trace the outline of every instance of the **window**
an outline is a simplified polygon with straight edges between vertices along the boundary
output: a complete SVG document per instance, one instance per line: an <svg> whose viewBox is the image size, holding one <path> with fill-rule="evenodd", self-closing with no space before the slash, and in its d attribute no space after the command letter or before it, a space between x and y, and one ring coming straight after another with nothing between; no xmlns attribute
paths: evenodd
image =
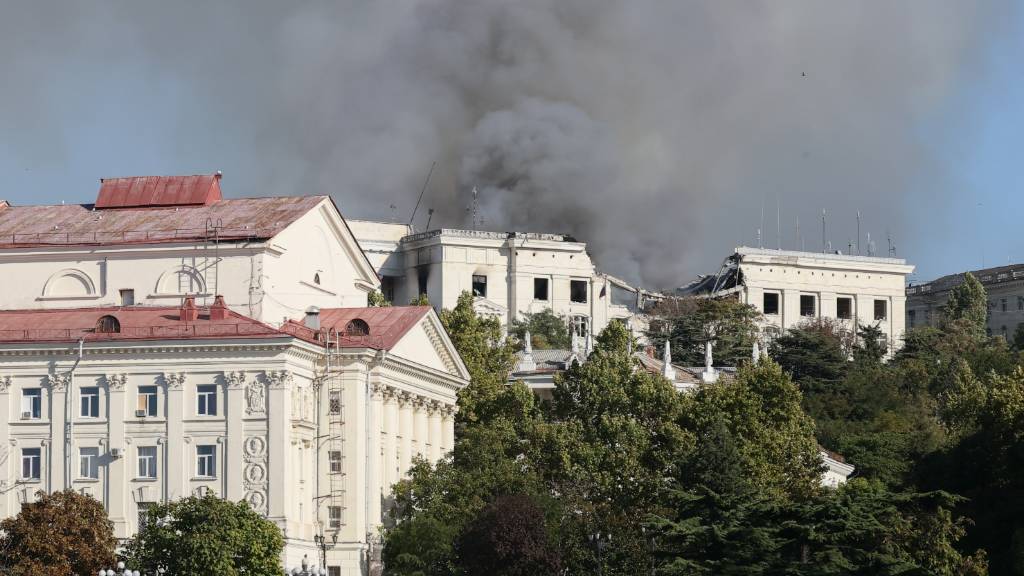
<svg viewBox="0 0 1024 576"><path fill-rule="evenodd" d="M121 302L121 306L131 306L135 304L134 293L134 289L122 289L119 290Z"/></svg>
<svg viewBox="0 0 1024 576"><path fill-rule="evenodd" d="M910 310L909 312L908 310L908 315L909 327L913 328L915 325L916 310Z"/></svg>
<svg viewBox="0 0 1024 576"><path fill-rule="evenodd" d="M853 302L852 298L846 297L839 297L837 300L837 319L851 319L853 315L852 311L853 307Z"/></svg>
<svg viewBox="0 0 1024 576"><path fill-rule="evenodd" d="M581 316L577 315L572 317L571 321L572 323L572 334L577 337L585 339L589 333L589 319L585 316Z"/></svg>
<svg viewBox="0 0 1024 576"><path fill-rule="evenodd" d="M342 506L328 506L329 518L329 527L333 529L340 529L342 524Z"/></svg>
<svg viewBox="0 0 1024 576"><path fill-rule="evenodd" d="M584 280L570 280L570 300L574 303L587 303L588 299L588 283Z"/></svg>
<svg viewBox="0 0 1024 576"><path fill-rule="evenodd" d="M22 419L41 419L42 391L40 388L27 388L22 391L21 415Z"/></svg>
<svg viewBox="0 0 1024 576"><path fill-rule="evenodd" d="M549 301L549 280L546 278L534 278L534 300Z"/></svg>
<svg viewBox="0 0 1024 576"><path fill-rule="evenodd" d="M104 315L99 318L96 324L94 331L97 333L119 333L121 329L119 321L117 318L111 315Z"/></svg>
<svg viewBox="0 0 1024 576"><path fill-rule="evenodd" d="M1006 298L1002 298L1000 303L1002 312L1006 312L1007 310L1007 300Z"/></svg>
<svg viewBox="0 0 1024 576"><path fill-rule="evenodd" d="M329 452L329 459L330 473L337 474L342 472L342 455L341 451L333 450Z"/></svg>
<svg viewBox="0 0 1024 576"><path fill-rule="evenodd" d="M79 478L86 479L99 479L99 447L84 447L79 449L80 463Z"/></svg>
<svg viewBox="0 0 1024 576"><path fill-rule="evenodd" d="M418 278L418 295L426 295L427 293L429 272L427 267L421 267L418 273L417 280Z"/></svg>
<svg viewBox="0 0 1024 576"><path fill-rule="evenodd" d="M41 448L22 448L22 469L21 480L39 480L41 477Z"/></svg>
<svg viewBox="0 0 1024 576"><path fill-rule="evenodd" d="M341 576L341 571L340 566L329 566L328 569L328 575L326 576Z"/></svg>
<svg viewBox="0 0 1024 576"><path fill-rule="evenodd" d="M216 446L212 445L199 445L196 447L197 461L197 465L196 472L198 477L205 478L216 478Z"/></svg>
<svg viewBox="0 0 1024 576"><path fill-rule="evenodd" d="M775 293L767 292L763 294L763 313L767 315L777 315L779 312L779 293Z"/></svg>
<svg viewBox="0 0 1024 576"><path fill-rule="evenodd" d="M217 394L216 385L211 385L201 385L197 386L197 414L205 416L217 416Z"/></svg>
<svg viewBox="0 0 1024 576"><path fill-rule="evenodd" d="M874 320L883 320L887 319L887 300L879 300L875 299L874 302Z"/></svg>
<svg viewBox="0 0 1024 576"><path fill-rule="evenodd" d="M329 392L329 414L333 415L337 415L341 414L342 408L342 400L341 391L333 390Z"/></svg>
<svg viewBox="0 0 1024 576"><path fill-rule="evenodd" d="M138 388L137 407L137 415L152 417L157 415L157 386L141 386Z"/></svg>
<svg viewBox="0 0 1024 576"><path fill-rule="evenodd" d="M815 296L811 295L800 295L800 315L806 317L812 317L816 315L816 303Z"/></svg>
<svg viewBox="0 0 1024 576"><path fill-rule="evenodd" d="M137 502L138 520L138 531L144 529L148 523L149 517L148 518L149 510L156 504L151 502Z"/></svg>
<svg viewBox="0 0 1024 576"><path fill-rule="evenodd" d="M369 325L366 321L359 318L356 318L347 323L345 330L345 336L365 336L369 335L370 331Z"/></svg>
<svg viewBox="0 0 1024 576"><path fill-rule="evenodd" d="M474 296L483 297L487 297L487 277L484 275L472 275L472 292Z"/></svg>
<svg viewBox="0 0 1024 576"><path fill-rule="evenodd" d="M80 417L99 418L99 387L83 387L80 391Z"/></svg>
<svg viewBox="0 0 1024 576"><path fill-rule="evenodd" d="M138 468L138 478L157 478L157 446L140 446L137 448Z"/></svg>
<svg viewBox="0 0 1024 576"><path fill-rule="evenodd" d="M1024 297L1018 295L1017 300L1017 307L1018 311L1024 311Z"/></svg>

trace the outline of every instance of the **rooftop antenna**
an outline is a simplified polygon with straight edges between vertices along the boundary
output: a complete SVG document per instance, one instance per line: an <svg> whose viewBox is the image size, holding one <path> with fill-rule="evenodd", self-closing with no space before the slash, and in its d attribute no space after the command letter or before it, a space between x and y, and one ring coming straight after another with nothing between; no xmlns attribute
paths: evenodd
<svg viewBox="0 0 1024 576"><path fill-rule="evenodd" d="M478 227L479 206L478 203L478 189L474 186L472 190L472 195L473 195L471 207L472 219L473 230L476 231Z"/></svg>
<svg viewBox="0 0 1024 576"><path fill-rule="evenodd" d="M828 244L826 238L826 212L824 208L822 211L822 249L825 253L828 249Z"/></svg>
<svg viewBox="0 0 1024 576"><path fill-rule="evenodd" d="M867 244L866 248L868 256L872 256L874 252L874 246L872 242L870 233L871 232L867 233Z"/></svg>
<svg viewBox="0 0 1024 576"><path fill-rule="evenodd" d="M777 202L777 249L781 251L781 209L778 194L776 198Z"/></svg>
<svg viewBox="0 0 1024 576"><path fill-rule="evenodd" d="M887 230L887 234L888 254L890 258L894 258L896 249L893 243L890 231Z"/></svg>
<svg viewBox="0 0 1024 576"><path fill-rule="evenodd" d="M391 215L391 221L393 222L397 222L397 214L396 216L397 207L394 203L390 205Z"/></svg>
<svg viewBox="0 0 1024 576"><path fill-rule="evenodd" d="M761 212L760 227L758 230L758 240L759 248L764 248L763 242L762 231L764 228L764 197L762 196Z"/></svg>
<svg viewBox="0 0 1024 576"><path fill-rule="evenodd" d="M857 249L857 254L860 255L861 253L861 231L860 227L861 223L861 213L858 209L857 214L857 241L856 245Z"/></svg>
<svg viewBox="0 0 1024 576"><path fill-rule="evenodd" d="M433 170L436 165L436 161L434 161L429 169L428 174L423 184L413 211L409 221L409 225L412 225L419 206L429 183Z"/></svg>
<svg viewBox="0 0 1024 576"><path fill-rule="evenodd" d="M428 219L426 224L425 231L428 231L429 229L432 218L434 212L434 208L429 208L428 211Z"/></svg>
<svg viewBox="0 0 1024 576"><path fill-rule="evenodd" d="M804 252L804 244L800 229L800 225L799 216L796 216L796 239L800 250Z"/></svg>

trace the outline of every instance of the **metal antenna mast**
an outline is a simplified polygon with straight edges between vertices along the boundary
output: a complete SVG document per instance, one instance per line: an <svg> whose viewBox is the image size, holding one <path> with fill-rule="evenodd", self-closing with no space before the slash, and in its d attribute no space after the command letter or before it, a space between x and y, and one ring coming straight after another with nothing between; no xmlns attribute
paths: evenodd
<svg viewBox="0 0 1024 576"><path fill-rule="evenodd" d="M827 253L826 227L826 212L824 208L822 211L822 251Z"/></svg>
<svg viewBox="0 0 1024 576"><path fill-rule="evenodd" d="M861 223L861 213L858 209L857 214L857 239L856 243L857 249L857 254L860 255L861 253L861 233L860 229Z"/></svg>
<svg viewBox="0 0 1024 576"><path fill-rule="evenodd" d="M429 229L432 218L434 212L434 208L430 208L429 210L428 208L428 219L426 224L425 231Z"/></svg>
<svg viewBox="0 0 1024 576"><path fill-rule="evenodd" d="M436 165L436 161L434 161L429 169L428 174L422 187L413 211L409 221L410 227L413 223L414 219L419 207L426 189L429 183L432 173Z"/></svg>

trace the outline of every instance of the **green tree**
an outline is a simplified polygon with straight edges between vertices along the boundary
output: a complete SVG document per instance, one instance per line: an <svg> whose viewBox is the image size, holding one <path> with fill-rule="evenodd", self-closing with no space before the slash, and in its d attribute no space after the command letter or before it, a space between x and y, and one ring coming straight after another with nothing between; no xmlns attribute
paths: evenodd
<svg viewBox="0 0 1024 576"><path fill-rule="evenodd" d="M679 364L699 366L705 363L705 344L712 341L714 348L714 361L717 366L735 366L750 358L753 345L759 334L757 323L760 314L754 307L740 302L734 298L706 298L686 297L682 298L668 298L658 303L651 312L652 319L647 335L656 346L662 346L665 340L670 340L674 359Z"/></svg>
<svg viewBox="0 0 1024 576"><path fill-rule="evenodd" d="M280 528L251 509L246 502L233 502L211 495L200 498L192 497L153 506L147 513L146 524L127 545L124 553L128 567L152 574L162 570L170 574L185 574L206 572L238 576L280 576L280 557L284 544Z"/></svg>
<svg viewBox="0 0 1024 576"><path fill-rule="evenodd" d="M474 574L500 576L529 576L559 573L561 562L559 552L548 529L544 508L539 505L533 497L522 494L500 496L482 510L457 540L456 547L459 565L466 574Z"/></svg>
<svg viewBox="0 0 1024 576"><path fill-rule="evenodd" d="M526 331L531 334L531 343L534 349L569 349L571 345L571 338L567 320L565 317L554 314L550 308L536 313L524 313L522 318L515 319L509 327L509 334L515 336L521 343L524 339Z"/></svg>
<svg viewBox="0 0 1024 576"><path fill-rule="evenodd" d="M798 384L805 391L826 388L833 385L841 379L845 373L852 347L836 323L825 320L807 322L789 330L773 342L769 348L770 355Z"/></svg>
<svg viewBox="0 0 1024 576"><path fill-rule="evenodd" d="M986 332L988 304L986 291L980 281L971 273L967 271L962 282L951 290L947 302L942 309L944 322L949 323L964 321L964 323L976 337L981 338L985 336Z"/></svg>
<svg viewBox="0 0 1024 576"><path fill-rule="evenodd" d="M13 576L45 574L59 576L95 574L102 568L110 568L115 560L114 553L117 542L113 534L113 527L101 502L72 490L50 493L38 492L35 502L23 504L19 513L0 522L0 573Z"/></svg>
<svg viewBox="0 0 1024 576"><path fill-rule="evenodd" d="M410 301L410 305L415 306L429 306L430 304L428 296L424 293L425 294L420 294L414 298Z"/></svg>
<svg viewBox="0 0 1024 576"><path fill-rule="evenodd" d="M391 302L387 301L382 292L378 290L373 290L367 294L367 305L370 307L387 307L391 306Z"/></svg>

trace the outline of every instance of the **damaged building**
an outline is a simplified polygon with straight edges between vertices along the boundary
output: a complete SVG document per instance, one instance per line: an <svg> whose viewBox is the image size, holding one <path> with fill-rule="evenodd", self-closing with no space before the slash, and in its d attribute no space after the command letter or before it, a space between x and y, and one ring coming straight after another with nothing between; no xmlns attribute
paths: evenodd
<svg viewBox="0 0 1024 576"><path fill-rule="evenodd" d="M905 328L906 278L915 268L902 259L896 258L780 250L739 246L733 254L726 258L717 274L703 276L679 289L680 295L713 296L733 296L763 313L762 322L766 343L801 323L818 318L833 319L844 329L854 332L863 325L877 325L881 330L890 349L900 346Z"/></svg>

